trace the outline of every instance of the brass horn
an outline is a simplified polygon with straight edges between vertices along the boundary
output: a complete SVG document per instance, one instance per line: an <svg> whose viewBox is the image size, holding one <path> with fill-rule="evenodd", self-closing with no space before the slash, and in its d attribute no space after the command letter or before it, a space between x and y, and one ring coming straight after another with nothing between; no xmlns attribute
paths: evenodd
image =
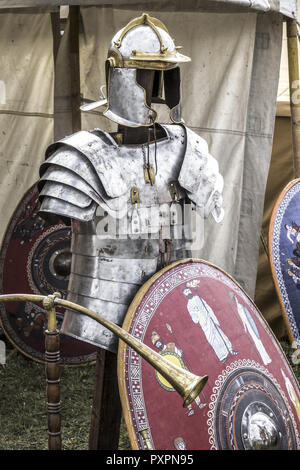
<svg viewBox="0 0 300 470"><path fill-rule="evenodd" d="M93 311L72 302L61 299L60 293L56 293L48 296L25 294L14 294L0 295L0 302L11 301L21 301L42 302L44 307L48 310L48 330L54 331L56 327L55 304L85 315L95 320L115 334L133 349L159 372L173 387L183 398L183 407L189 406L200 393L208 380L208 376L198 376L174 364L131 335L127 331Z"/></svg>

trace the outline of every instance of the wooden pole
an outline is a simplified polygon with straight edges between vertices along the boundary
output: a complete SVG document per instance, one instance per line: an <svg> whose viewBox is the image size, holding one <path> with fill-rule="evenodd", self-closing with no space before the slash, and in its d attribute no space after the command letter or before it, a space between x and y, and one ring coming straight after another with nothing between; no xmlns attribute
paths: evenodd
<svg viewBox="0 0 300 470"><path fill-rule="evenodd" d="M294 173L294 178L300 177L300 95L299 91L300 87L299 76L298 47L298 37L297 24L295 20L287 20L287 33L288 55L289 81L290 97L291 119L292 133L293 151Z"/></svg>
<svg viewBox="0 0 300 470"><path fill-rule="evenodd" d="M117 355L111 352L99 348L97 354L95 381L93 409L92 409L89 446L89 450L117 450L118 448L122 410L119 394L117 375Z"/></svg>
<svg viewBox="0 0 300 470"><path fill-rule="evenodd" d="M81 131L81 114L80 107L81 103L80 88L80 66L79 43L79 30L80 6L70 6L69 14L70 28L70 67L71 89L71 97L72 119L72 124L73 132Z"/></svg>
<svg viewBox="0 0 300 470"><path fill-rule="evenodd" d="M47 329L45 332L45 353L46 391L47 405L48 427L48 450L61 450L62 445L61 436L61 416L60 411L61 407L60 398L60 348L59 331L57 330L55 309L54 302L55 297L61 297L60 293L56 293L52 296L49 296L43 300L43 306L48 312L48 322Z"/></svg>

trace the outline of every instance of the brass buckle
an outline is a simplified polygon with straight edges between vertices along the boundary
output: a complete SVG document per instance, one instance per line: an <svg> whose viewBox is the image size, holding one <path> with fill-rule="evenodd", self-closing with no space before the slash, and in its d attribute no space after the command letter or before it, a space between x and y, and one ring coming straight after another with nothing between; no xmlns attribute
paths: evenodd
<svg viewBox="0 0 300 470"><path fill-rule="evenodd" d="M148 166L144 166L144 178L146 183L149 184L153 185L155 182L155 173L153 165Z"/></svg>
<svg viewBox="0 0 300 470"><path fill-rule="evenodd" d="M139 204L140 202L139 191L137 187L133 187L132 189L131 187L131 201L133 205L135 204Z"/></svg>
<svg viewBox="0 0 300 470"><path fill-rule="evenodd" d="M168 183L169 191L173 202L174 201L178 201L179 199L179 193L176 181L171 181Z"/></svg>

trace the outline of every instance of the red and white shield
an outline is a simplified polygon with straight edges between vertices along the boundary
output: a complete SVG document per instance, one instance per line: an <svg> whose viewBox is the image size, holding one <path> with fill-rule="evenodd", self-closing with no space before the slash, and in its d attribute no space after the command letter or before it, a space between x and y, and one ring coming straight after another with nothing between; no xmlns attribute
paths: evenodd
<svg viewBox="0 0 300 470"><path fill-rule="evenodd" d="M120 342L118 357L119 388L132 448L137 449L151 448L164 450L189 449L298 449L300 445L300 394L297 382L280 346L264 319L252 301L236 282L226 273L205 261L187 259L176 262L154 275L140 290L130 306L123 325L124 329L171 361L200 376L208 375L208 381L200 394L189 407L183 408L182 399L170 384L130 347Z"/></svg>

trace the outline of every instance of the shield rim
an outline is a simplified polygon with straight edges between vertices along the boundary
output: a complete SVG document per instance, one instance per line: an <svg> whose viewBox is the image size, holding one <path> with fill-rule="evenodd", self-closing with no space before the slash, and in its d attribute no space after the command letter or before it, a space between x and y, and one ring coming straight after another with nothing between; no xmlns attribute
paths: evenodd
<svg viewBox="0 0 300 470"><path fill-rule="evenodd" d="M280 344L260 310L255 303L235 279L223 269L208 261L196 258L183 258L185 259L178 260L166 266L157 272L143 284L136 294L128 308L122 327L125 331L129 332L132 320L144 296L158 278L168 271L180 265L184 265L190 263L202 263L216 269L227 276L240 289L260 315L262 321L266 326L270 332L273 339L281 353L287 364L290 372L297 384L298 382L296 377ZM117 357L117 372L120 397L123 413L129 437L132 450L141 450L136 434L134 430L134 425L130 411L130 404L128 398L126 387L126 378L125 374L126 362L126 350L128 346L123 341L119 341Z"/></svg>
<svg viewBox="0 0 300 470"><path fill-rule="evenodd" d="M2 293L3 285L3 268L5 260L6 250L4 256L2 256L3 251L7 249L12 233L14 227L12 225L13 221L20 213L18 215L18 210L21 211L24 205L24 199L28 194L31 191L37 186L38 181L31 185L25 190L23 195L18 202L13 210L5 229L2 240L0 244L0 293ZM21 346L16 343L11 336L7 330L2 320L2 316L4 316L5 306L3 302L0 302L0 327L8 340L16 350L26 357L40 364L45 364L46 360L35 356L28 351L24 351ZM76 356L66 361L62 360L62 365L68 367L77 367L93 365L96 363L96 358L97 352L93 353L85 356L85 360L81 362L76 362Z"/></svg>
<svg viewBox="0 0 300 470"><path fill-rule="evenodd" d="M268 241L269 263L270 267L273 281L278 300L280 305L281 309L282 316L286 327L289 339L291 344L295 342L298 344L296 338L294 337L290 323L286 309L282 300L281 293L279 286L278 280L275 269L274 257L273 248L273 236L274 226L278 208L286 195L297 183L300 183L300 178L296 178L289 182L284 188L279 195L273 208L270 219L268 235Z"/></svg>

